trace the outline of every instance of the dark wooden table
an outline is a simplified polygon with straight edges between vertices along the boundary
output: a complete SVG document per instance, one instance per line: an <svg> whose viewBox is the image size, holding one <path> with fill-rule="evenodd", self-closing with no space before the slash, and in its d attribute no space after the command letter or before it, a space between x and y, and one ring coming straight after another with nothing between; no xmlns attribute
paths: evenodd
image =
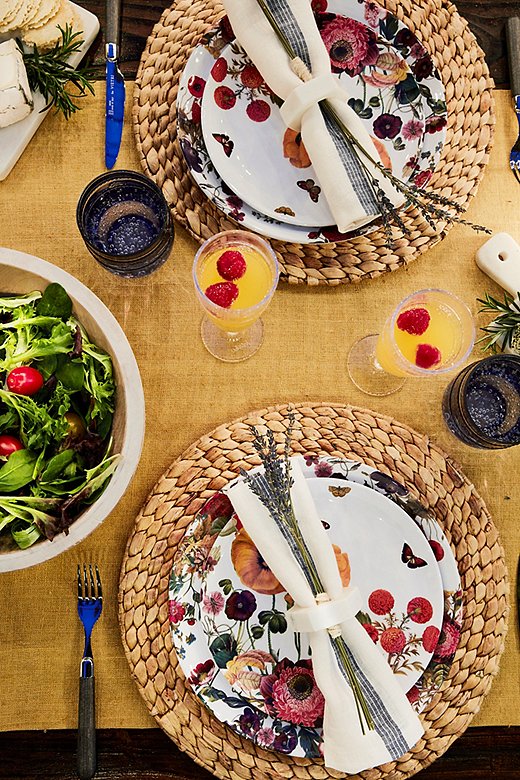
<svg viewBox="0 0 520 780"><path fill-rule="evenodd" d="M101 780L208 780L213 777L180 752L164 733L158 729L130 730L113 729L98 731L98 771L95 776ZM493 728L471 728L456 741L446 754L416 776L422 780L520 780L520 727L497 727ZM26 732L0 733L0 779L5 780L28 780L35 777L50 780L73 780L76 776L76 731ZM479 2L458 2L457 7L469 22L484 52L497 87L504 88L509 86L505 45L504 23L507 16L520 15L520 0L483 0ZM123 14L121 56L122 69L126 77L135 77L146 39L164 9L167 0L123 0ZM104 0L80 0L82 4L97 15L104 27ZM103 65L103 37L100 33L88 56L95 62Z"/></svg>
<svg viewBox="0 0 520 780"><path fill-rule="evenodd" d="M481 2L459 2L455 3L460 12L468 21L485 54L489 66L497 87L504 88L510 84L507 64L504 25L506 17L520 14L520 0L481 0ZM169 0L123 0L122 67L125 76L131 77L135 76L146 39L167 4ZM103 28L105 0L77 0L97 15ZM91 50L92 55L96 62L103 63L103 43L101 34Z"/></svg>

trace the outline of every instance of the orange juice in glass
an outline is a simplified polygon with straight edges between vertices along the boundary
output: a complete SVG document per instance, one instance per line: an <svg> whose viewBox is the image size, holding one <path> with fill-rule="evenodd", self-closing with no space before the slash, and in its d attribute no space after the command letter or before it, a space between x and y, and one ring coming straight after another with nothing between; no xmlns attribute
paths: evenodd
<svg viewBox="0 0 520 780"><path fill-rule="evenodd" d="M205 313L201 326L202 340L209 352L217 358L227 362L237 362L247 359L257 351L263 340L263 325L260 317L268 305L277 286L279 269L275 254L267 242L254 234L238 230L219 233L206 241L200 248L195 257L192 272L196 293Z"/></svg>
<svg viewBox="0 0 520 780"><path fill-rule="evenodd" d="M467 306L453 294L445 290L430 289L416 292L402 301L387 320L380 334L367 336L354 344L348 356L348 369L353 382L363 391L372 395L387 395L401 388L407 376L420 376L443 373L456 368L469 356L474 343L475 331L473 318Z"/></svg>

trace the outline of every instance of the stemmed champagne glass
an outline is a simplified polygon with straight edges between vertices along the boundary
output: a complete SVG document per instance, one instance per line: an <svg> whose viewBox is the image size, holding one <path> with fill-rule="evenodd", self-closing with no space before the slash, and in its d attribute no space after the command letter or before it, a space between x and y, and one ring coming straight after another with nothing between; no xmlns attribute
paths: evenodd
<svg viewBox="0 0 520 780"><path fill-rule="evenodd" d="M350 350L347 361L348 372L355 385L366 394L377 396L385 396L400 390L408 376L423 376L443 373L454 369L463 363L469 355L474 344L475 332L473 317L467 306L455 295L445 290L425 289L414 293L401 301L385 323L380 334L369 335L356 342Z"/></svg>
<svg viewBox="0 0 520 780"><path fill-rule="evenodd" d="M263 324L260 318L270 302L276 288L279 276L279 266L275 255L268 243L256 235L243 231L237 230L218 233L206 241L197 252L192 269L192 274L197 297L205 312L201 325L201 334L204 345L213 356L225 362L239 362L251 357L261 346L263 339Z"/></svg>

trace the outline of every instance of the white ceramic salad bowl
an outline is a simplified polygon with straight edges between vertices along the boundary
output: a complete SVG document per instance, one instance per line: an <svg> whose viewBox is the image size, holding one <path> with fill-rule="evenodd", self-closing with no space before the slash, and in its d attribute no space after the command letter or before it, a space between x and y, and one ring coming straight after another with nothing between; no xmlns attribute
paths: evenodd
<svg viewBox="0 0 520 780"><path fill-rule="evenodd" d="M73 521L67 533L59 533L52 541L42 538L26 549L0 549L0 573L25 568L51 559L80 542L99 526L116 505L126 491L140 459L145 427L145 409L142 385L136 360L124 332L113 315L97 296L73 276L56 266L39 258L15 250L0 248L0 288L3 293L28 293L35 290L43 291L48 284L55 282L61 284L73 302L73 313L87 332L92 341L111 355L116 385L116 405L112 428L113 444L112 450L122 456L104 492Z"/></svg>

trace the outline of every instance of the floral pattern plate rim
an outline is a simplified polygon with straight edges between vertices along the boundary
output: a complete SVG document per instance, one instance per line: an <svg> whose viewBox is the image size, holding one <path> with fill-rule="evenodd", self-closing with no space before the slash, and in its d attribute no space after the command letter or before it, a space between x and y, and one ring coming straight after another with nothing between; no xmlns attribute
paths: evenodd
<svg viewBox="0 0 520 780"><path fill-rule="evenodd" d="M234 41L223 48L207 79L202 102L202 132L208 154L219 175L234 192L257 211L275 219L300 226L315 225L325 228L334 222L329 206L321 191L316 174L297 133L286 128L279 111L279 101L267 86L243 49ZM424 111L423 98L409 66L387 42L377 37L373 30L358 20L334 14L319 14L319 25L333 63L333 52L342 31L366 43L366 48L360 46L357 58L351 57L351 73L340 67L332 67L340 86L347 82L345 97L360 116L384 163L401 179L409 179L410 159L417 159L424 134ZM378 63L382 63L386 68L378 70Z"/></svg>
<svg viewBox="0 0 520 780"><path fill-rule="evenodd" d="M270 642L286 632L287 625L284 614L287 604L270 608L255 611L258 592L237 589L232 582L238 570L245 577L248 547L240 530L235 538L235 575L219 580L218 590L203 592L191 587L196 570L203 573L202 579L218 565L218 543L236 532L237 519L227 498L218 492L205 505L188 530L175 561L170 584L170 614L173 641L182 667L196 694L217 717L261 746L298 756L318 756L321 744L320 713L320 693L314 683L311 660L298 651L296 662L285 657L273 664ZM320 477L341 496L356 482L379 492L399 505L413 520L425 537L438 563L444 591L444 615L441 632L435 625L426 626L420 641L434 653L428 665L407 695L418 712L430 702L447 675L458 643L462 610L462 597L456 564L446 539L434 518L394 480L359 463L342 459L309 457L303 462L307 478ZM403 639L399 621L410 619L410 611L418 610L419 620L430 617L425 599L412 599L405 614L394 609L394 597L387 588L378 588L370 594L368 611L357 616L374 640L382 642L394 664L414 662L414 643ZM218 630L209 648L205 635L201 645L197 611L207 626L220 620L224 609L239 627L238 636ZM297 713L298 725L280 718L280 701L288 702L291 685L298 687L298 698L305 698L305 717ZM410 546L403 545L401 563L420 569L425 563ZM274 593L268 570L254 583L264 593ZM237 653L240 632L249 634L252 646L245 652ZM336 554L341 573L349 565L345 555L338 547ZM266 631L270 640L266 649L256 648L255 643ZM213 683L224 671L232 684L219 687ZM187 584L197 597L183 602L181 595ZM257 625L249 626L249 619L254 612ZM281 709L283 714L295 716L293 711ZM205 644L205 655L197 652ZM229 569L233 570L227 549Z"/></svg>
<svg viewBox="0 0 520 780"><path fill-rule="evenodd" d="M351 236L368 232L371 228L370 224L351 234L340 234L335 226L328 227L288 225L256 211L233 192L219 176L210 160L202 134L201 123L201 101L206 81L223 47L235 39L225 17L219 27L209 32L200 44L195 47L187 62L180 80L177 102L177 131L179 140L190 174L205 195L224 213L243 226L272 239L303 244L339 241ZM426 127L419 159L411 160L410 175L418 186L426 184L432 174L443 147L447 117L443 86L438 73L425 49L402 23L372 2L355 4L355 0L335 0L341 13L348 4L348 12L360 6L364 9L365 19L374 27L384 25L389 38L396 28L402 37L402 53L415 75L431 111L425 121ZM327 0L316 2L319 11L327 11Z"/></svg>

